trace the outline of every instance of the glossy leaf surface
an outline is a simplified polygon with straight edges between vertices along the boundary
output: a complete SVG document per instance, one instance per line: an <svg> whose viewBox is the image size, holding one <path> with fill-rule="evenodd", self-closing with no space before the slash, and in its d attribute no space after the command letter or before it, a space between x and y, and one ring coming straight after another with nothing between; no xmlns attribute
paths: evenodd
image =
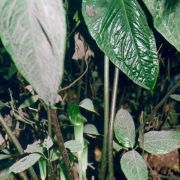
<svg viewBox="0 0 180 180"><path fill-rule="evenodd" d="M128 111L124 109L120 109L117 113L115 118L114 127L115 136L119 143L125 147L129 148L129 147L133 148L135 143L135 127L134 122L132 117Z"/></svg>
<svg viewBox="0 0 180 180"><path fill-rule="evenodd" d="M151 131L149 132L144 134L144 150L150 153L155 154L163 154L168 153L179 148L180 148L180 132L172 131Z"/></svg>
<svg viewBox="0 0 180 180"><path fill-rule="evenodd" d="M147 7L151 13L153 17L154 21L154 25L159 32L174 46L175 46L178 51L180 51L180 35L179 37L180 31L180 1L178 0L143 0Z"/></svg>
<svg viewBox="0 0 180 180"><path fill-rule="evenodd" d="M139 153L133 150L124 154L121 159L120 164L121 162L121 167L125 175L128 180L148 180L148 172L147 168L146 163L142 157Z"/></svg>
<svg viewBox="0 0 180 180"><path fill-rule="evenodd" d="M63 74L64 56L66 33L65 12L63 8L63 4L62 0L45 0L41 1L33 0L0 0L0 37L5 47L11 56L21 74L29 81L40 97L48 104L54 104L56 99L57 93Z"/></svg>
<svg viewBox="0 0 180 180"><path fill-rule="evenodd" d="M101 49L110 59L115 65L119 68L131 79L137 84L147 89L152 89L155 85L158 73L158 63L156 51L156 47L154 38L153 34L148 25L144 14L136 0L83 0L82 9L83 15L86 23L91 35L95 40Z"/></svg>

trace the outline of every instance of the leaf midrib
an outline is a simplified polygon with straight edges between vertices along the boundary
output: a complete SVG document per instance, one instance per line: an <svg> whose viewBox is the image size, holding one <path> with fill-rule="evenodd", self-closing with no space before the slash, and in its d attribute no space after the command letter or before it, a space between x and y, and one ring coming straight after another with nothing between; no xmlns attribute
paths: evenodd
<svg viewBox="0 0 180 180"><path fill-rule="evenodd" d="M125 18L128 25L128 27L130 31L131 36L133 43L135 46L136 55L137 55L140 60L141 58L137 48L137 44L133 35L133 33L132 29L133 29L130 24L129 21L128 15L126 10L126 6L124 2L124 0L118 0L122 5L122 7L125 13ZM146 72L141 62L142 61L138 61L141 63L141 68L142 68L144 73L146 74ZM133 62L135 62L134 60Z"/></svg>

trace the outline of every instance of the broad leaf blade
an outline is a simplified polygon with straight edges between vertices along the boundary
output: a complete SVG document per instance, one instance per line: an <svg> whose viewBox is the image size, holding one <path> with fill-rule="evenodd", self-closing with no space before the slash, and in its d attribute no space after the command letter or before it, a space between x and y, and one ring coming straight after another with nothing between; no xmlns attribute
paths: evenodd
<svg viewBox="0 0 180 180"><path fill-rule="evenodd" d="M154 37L152 32L148 26L145 15L138 4L136 0L83 0L82 10L85 21L90 32L92 36L96 41L98 45L103 51L117 67L121 69L125 74L137 84L147 89L152 89L155 85L158 73L158 61L156 51L156 47Z"/></svg>
<svg viewBox="0 0 180 180"><path fill-rule="evenodd" d="M54 104L57 94L58 89L62 78L63 72L64 57L66 29L65 14L62 0L45 0L41 1L31 0L17 0L13 1L9 0L0 0L0 37L4 45L8 51L16 65L18 69L21 73L31 84L37 92L40 97L48 104Z"/></svg>
<svg viewBox="0 0 180 180"><path fill-rule="evenodd" d="M132 117L128 111L124 109L120 109L117 113L115 119L114 125L114 129L115 135L120 144L124 146L125 147L129 148L129 147L133 148L135 143L135 129L134 122L132 118Z"/></svg>
<svg viewBox="0 0 180 180"><path fill-rule="evenodd" d="M168 153L178 148L180 148L180 132L172 131L151 131L149 132L144 134L144 150L150 153L155 154L163 154Z"/></svg>
<svg viewBox="0 0 180 180"><path fill-rule="evenodd" d="M124 154L121 159L121 167L125 175L128 180L148 180L148 172L147 168L146 163L142 157L139 153L133 150Z"/></svg>
<svg viewBox="0 0 180 180"><path fill-rule="evenodd" d="M18 161L10 167L9 172L12 172L17 173L22 172L34 165L39 159L40 159L41 155L36 153L32 153L34 154L31 154L27 156L26 156Z"/></svg>
<svg viewBox="0 0 180 180"><path fill-rule="evenodd" d="M170 0L172 1L164 0L143 0L147 7L151 13L153 17L154 23L154 25L159 32L174 46L176 47L179 52L180 50L180 35L179 37L180 31L180 20L179 15L180 17L180 10L179 12L180 6L180 1L178 0Z"/></svg>

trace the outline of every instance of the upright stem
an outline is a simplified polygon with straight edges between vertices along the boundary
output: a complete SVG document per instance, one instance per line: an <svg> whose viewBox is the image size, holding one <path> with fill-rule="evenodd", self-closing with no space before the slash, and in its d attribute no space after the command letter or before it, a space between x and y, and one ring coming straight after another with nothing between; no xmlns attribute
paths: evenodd
<svg viewBox="0 0 180 180"><path fill-rule="evenodd" d="M18 140L11 130L4 121L3 117L2 117L0 113L0 122L2 126L5 130L9 137L10 138L17 149L20 155L21 153L21 155L24 154L23 148L21 146ZM33 180L38 180L38 178L33 168L32 167L28 169L28 171L31 176Z"/></svg>
<svg viewBox="0 0 180 180"><path fill-rule="evenodd" d="M52 136L52 126L51 113L50 107L47 107L48 121L48 134L51 138Z"/></svg>
<svg viewBox="0 0 180 180"><path fill-rule="evenodd" d="M74 130L75 140L77 140L84 145L83 135L83 131L84 123L81 124L76 126L74 126ZM78 161L78 168L79 176L79 180L83 180L83 167L82 158L82 154L83 152L81 151L77 153ZM85 180L85 177L84 178Z"/></svg>
<svg viewBox="0 0 180 180"><path fill-rule="evenodd" d="M57 115L55 110L53 109L51 109L51 117L54 128L55 134L57 138L57 140L61 154L62 154L62 158L66 169L67 175L67 179L70 180L74 180L74 176L73 172L69 159L68 154L64 145L64 142L61 130L60 123L59 123Z"/></svg>
<svg viewBox="0 0 180 180"><path fill-rule="evenodd" d="M114 76L113 89L112 96L111 109L109 125L109 129L108 133L109 131L108 140L108 175L109 179L114 179L114 174L113 157L113 136L114 122L116 106L117 94L118 87L119 75L119 70L116 66L115 68L115 72Z"/></svg>
<svg viewBox="0 0 180 180"><path fill-rule="evenodd" d="M109 60L107 56L105 56L104 67L104 130L103 145L103 149L101 165L100 173L99 178L100 180L104 180L106 175L107 163L107 152L108 136L108 131L109 115Z"/></svg>

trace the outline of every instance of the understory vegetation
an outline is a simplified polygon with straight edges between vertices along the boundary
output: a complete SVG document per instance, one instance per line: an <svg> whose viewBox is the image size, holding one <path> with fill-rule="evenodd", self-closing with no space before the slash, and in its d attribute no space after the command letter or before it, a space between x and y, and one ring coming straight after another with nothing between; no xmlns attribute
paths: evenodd
<svg viewBox="0 0 180 180"><path fill-rule="evenodd" d="M0 0L0 179L5 180L39 180L53 179L66 180L91 180L95 179L104 180L122 179L133 180L174 180L180 178L180 159L179 155L180 141L180 123L179 119L180 111L179 105L180 101L180 10L180 0L49 0L39 1L31 0Z"/></svg>

